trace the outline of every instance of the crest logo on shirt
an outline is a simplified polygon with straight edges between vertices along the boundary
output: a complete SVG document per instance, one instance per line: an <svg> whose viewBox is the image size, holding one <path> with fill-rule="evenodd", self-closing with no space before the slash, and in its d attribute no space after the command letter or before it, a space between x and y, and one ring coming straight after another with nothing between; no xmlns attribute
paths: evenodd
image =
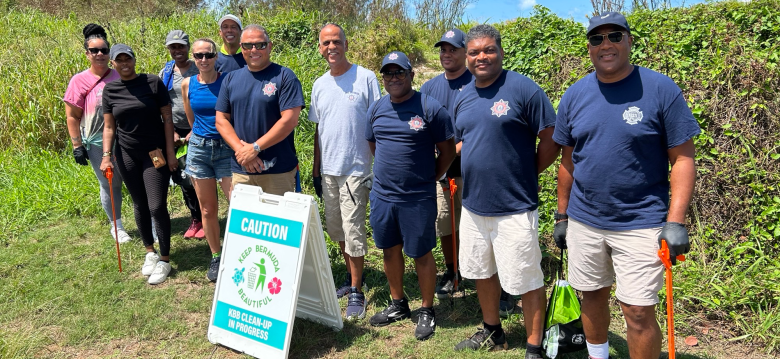
<svg viewBox="0 0 780 359"><path fill-rule="evenodd" d="M629 125L634 125L640 122L643 118L643 114L641 110L637 106L633 106L625 110L623 114L623 118Z"/></svg>
<svg viewBox="0 0 780 359"><path fill-rule="evenodd" d="M272 82L270 82L263 86L263 93L269 97L275 94L277 89L276 84Z"/></svg>
<svg viewBox="0 0 780 359"><path fill-rule="evenodd" d="M410 125L410 129L417 131L421 130L425 128L425 124L423 120L420 116L415 116L411 118L411 120L407 123Z"/></svg>
<svg viewBox="0 0 780 359"><path fill-rule="evenodd" d="M491 108L491 114L497 116L495 117L500 117L503 115L507 115L508 112L510 108L508 102L502 99L500 100L494 103L494 104Z"/></svg>
<svg viewBox="0 0 780 359"><path fill-rule="evenodd" d="M455 36L455 35L454 31L450 31L452 30L448 31L445 35L446 38L451 38Z"/></svg>
<svg viewBox="0 0 780 359"><path fill-rule="evenodd" d="M357 94L353 92L350 92L346 94L347 99L349 102L353 102L357 101L358 97L358 95Z"/></svg>
<svg viewBox="0 0 780 359"><path fill-rule="evenodd" d="M396 60L398 58L398 54L394 53L391 53L388 57L389 60Z"/></svg>

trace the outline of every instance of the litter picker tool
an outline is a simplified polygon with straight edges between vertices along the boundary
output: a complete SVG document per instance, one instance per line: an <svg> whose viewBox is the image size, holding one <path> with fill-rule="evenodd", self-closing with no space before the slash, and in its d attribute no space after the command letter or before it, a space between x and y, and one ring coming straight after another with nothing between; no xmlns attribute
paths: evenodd
<svg viewBox="0 0 780 359"><path fill-rule="evenodd" d="M673 290L672 275L672 266L669 249L665 239L661 239L661 249L659 249L658 254L665 268L665 279L667 310L668 347L669 345L668 354L669 359L675 359L674 328ZM679 255L675 258L681 262L685 260L685 255Z"/></svg>
<svg viewBox="0 0 780 359"><path fill-rule="evenodd" d="M451 223L452 233L453 251L454 269L455 273L454 278L453 295L458 289L458 284L457 245L457 238L456 231L457 231L455 219L455 208L454 197L456 192L458 188L453 178L449 178L448 181L449 185L450 199L450 205Z"/></svg>
<svg viewBox="0 0 780 359"><path fill-rule="evenodd" d="M118 238L118 230L116 222L116 216L114 204L114 199L112 182L113 176L113 171L111 167L105 169L104 176L109 180L110 196L114 229L118 263L119 270L120 274L122 271L121 258L119 245Z"/></svg>

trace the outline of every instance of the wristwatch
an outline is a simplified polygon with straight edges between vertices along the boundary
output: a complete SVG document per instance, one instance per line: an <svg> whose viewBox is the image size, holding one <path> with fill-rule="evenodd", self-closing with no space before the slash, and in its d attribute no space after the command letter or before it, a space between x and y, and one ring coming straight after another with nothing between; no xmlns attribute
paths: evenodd
<svg viewBox="0 0 780 359"><path fill-rule="evenodd" d="M103 152L102 157L110 157L112 154L112 152L110 151L106 152Z"/></svg>
<svg viewBox="0 0 780 359"><path fill-rule="evenodd" d="M566 220L568 219L568 215L564 213L560 213L556 212L554 214L554 219L555 221L562 220Z"/></svg>
<svg viewBox="0 0 780 359"><path fill-rule="evenodd" d="M255 142L254 141L253 146L254 151L258 153L262 151L259 145Z"/></svg>

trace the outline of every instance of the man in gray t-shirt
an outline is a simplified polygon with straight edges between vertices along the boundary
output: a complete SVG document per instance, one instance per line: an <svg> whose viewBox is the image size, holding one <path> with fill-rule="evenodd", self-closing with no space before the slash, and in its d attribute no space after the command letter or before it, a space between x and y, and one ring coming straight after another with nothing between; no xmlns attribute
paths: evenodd
<svg viewBox="0 0 780 359"><path fill-rule="evenodd" d="M370 148L364 137L368 107L381 97L378 82L373 72L349 62L345 55L348 45L343 29L335 24L326 24L319 33L319 51L329 64L330 70L316 80L313 86L308 119L317 124L315 132L313 174L314 186L317 193L324 201L327 231L331 239L339 243L347 268L347 279L336 289L338 298L348 295L346 314L347 319L359 319L365 317L365 297L362 292L364 257L367 252L365 219L368 196L370 189L365 180L370 175L372 158Z"/></svg>
<svg viewBox="0 0 780 359"><path fill-rule="evenodd" d="M173 30L168 33L165 44L172 58L160 72L159 76L167 87L172 103L172 108L174 127L174 138L177 148L186 144L190 138L191 129L184 110L181 85L183 79L198 74L199 70L193 61L189 59L190 44L188 35L180 30ZM180 185L185 203L191 213L191 224L184 234L184 238L205 238L205 233L202 226L202 217L199 203L194 188L189 181L182 182L183 165L172 174L173 181ZM180 164L186 160L186 156L180 158Z"/></svg>

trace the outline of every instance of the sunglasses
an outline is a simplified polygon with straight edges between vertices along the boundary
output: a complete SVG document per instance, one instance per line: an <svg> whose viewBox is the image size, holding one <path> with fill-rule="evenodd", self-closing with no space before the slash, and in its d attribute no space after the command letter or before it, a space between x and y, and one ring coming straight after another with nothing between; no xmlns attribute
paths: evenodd
<svg viewBox="0 0 780 359"><path fill-rule="evenodd" d="M607 37L611 43L620 43L623 38L623 31L615 31L607 34L599 34L593 35L588 37L588 40L591 46L600 46L603 42L605 37Z"/></svg>
<svg viewBox="0 0 780 359"><path fill-rule="evenodd" d="M402 70L383 72L382 74L383 80L388 81L392 81L393 77L397 77L400 81L405 79L408 72L407 70Z"/></svg>
<svg viewBox="0 0 780 359"><path fill-rule="evenodd" d="M105 48L88 48L88 50L91 54L95 54L100 53L104 54L104 55L109 53L109 49L104 47Z"/></svg>
<svg viewBox="0 0 780 359"><path fill-rule="evenodd" d="M241 46L243 50L247 50L248 51L252 49L254 47L255 49L262 50L266 49L268 45L268 42L257 42L255 43L241 43Z"/></svg>
<svg viewBox="0 0 780 359"><path fill-rule="evenodd" d="M212 52L210 53L193 53L193 57L196 59L200 60L205 58L206 59L212 59L216 57L218 55L217 54Z"/></svg>

